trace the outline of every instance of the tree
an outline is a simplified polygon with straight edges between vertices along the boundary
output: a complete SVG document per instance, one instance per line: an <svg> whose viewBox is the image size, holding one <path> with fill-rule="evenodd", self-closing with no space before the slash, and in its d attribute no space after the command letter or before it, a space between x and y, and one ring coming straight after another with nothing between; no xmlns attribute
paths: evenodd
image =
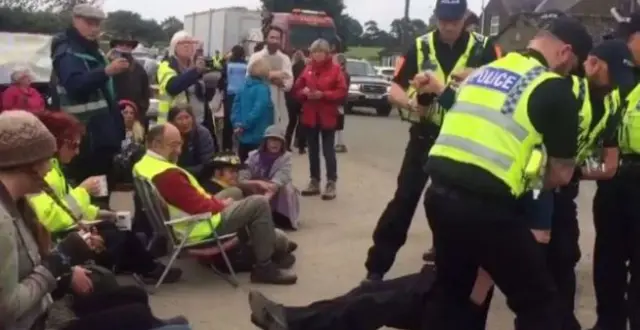
<svg viewBox="0 0 640 330"><path fill-rule="evenodd" d="M149 45L168 40L167 34L155 20L145 20L137 13L121 10L119 11L111 12L108 14L104 24L104 29L106 33L115 38L131 38L142 42Z"/></svg>
<svg viewBox="0 0 640 330"><path fill-rule="evenodd" d="M337 25L338 34L344 37L343 41L348 45L353 46L361 44L361 37L364 32L363 26L355 19L347 14L343 14Z"/></svg>
<svg viewBox="0 0 640 330"><path fill-rule="evenodd" d="M160 25L165 34L168 38L171 38L175 33L184 29L184 27L183 22L174 16L171 16L162 21Z"/></svg>
<svg viewBox="0 0 640 330"><path fill-rule="evenodd" d="M85 3L97 6L101 6L104 0L0 0L0 7L12 8L16 8L31 12L38 11L67 12L71 10L75 5Z"/></svg>

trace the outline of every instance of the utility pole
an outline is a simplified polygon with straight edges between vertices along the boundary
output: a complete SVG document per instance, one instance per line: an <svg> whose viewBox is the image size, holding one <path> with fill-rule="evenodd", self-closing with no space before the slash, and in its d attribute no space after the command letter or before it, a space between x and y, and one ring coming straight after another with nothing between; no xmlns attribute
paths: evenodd
<svg viewBox="0 0 640 330"><path fill-rule="evenodd" d="M400 32L401 33L400 38L401 46L404 47L408 42L408 33L407 29L409 28L410 21L409 16L410 0L405 0L405 3L403 21L402 28Z"/></svg>
<svg viewBox="0 0 640 330"><path fill-rule="evenodd" d="M480 29L480 31L481 35L485 35L485 21L486 23L485 14L485 6L486 0L482 0L481 9Z"/></svg>

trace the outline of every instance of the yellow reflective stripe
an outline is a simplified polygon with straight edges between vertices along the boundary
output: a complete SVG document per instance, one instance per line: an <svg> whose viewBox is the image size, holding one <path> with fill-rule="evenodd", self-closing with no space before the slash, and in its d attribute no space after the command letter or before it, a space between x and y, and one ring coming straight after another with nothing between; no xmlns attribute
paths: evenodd
<svg viewBox="0 0 640 330"><path fill-rule="evenodd" d="M440 134L436 141L436 144L457 149L484 159L492 163L496 166L505 171L509 170L515 161L513 158L495 151L481 144L466 138L445 134Z"/></svg>
<svg viewBox="0 0 640 330"><path fill-rule="evenodd" d="M66 202L68 209L74 214L72 214L76 219L81 220L83 217L84 213L82 209L75 199L71 194L67 194L69 195L64 196L64 201Z"/></svg>
<svg viewBox="0 0 640 330"><path fill-rule="evenodd" d="M501 127L515 137L518 141L523 142L528 135L527 130L516 122L511 116L503 114L500 112L490 108L467 102L458 102L452 110L449 110L449 113L456 113L469 115L481 118L496 125Z"/></svg>

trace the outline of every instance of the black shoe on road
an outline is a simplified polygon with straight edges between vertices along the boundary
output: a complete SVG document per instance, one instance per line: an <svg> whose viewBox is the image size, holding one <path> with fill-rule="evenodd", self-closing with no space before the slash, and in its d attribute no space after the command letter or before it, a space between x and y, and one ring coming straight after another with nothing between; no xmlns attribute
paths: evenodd
<svg viewBox="0 0 640 330"><path fill-rule="evenodd" d="M249 294L249 301L251 312L251 319L252 323L261 329L266 330L288 330L285 311L283 306L272 301L265 297L264 295L257 291L252 290Z"/></svg>
<svg viewBox="0 0 640 330"><path fill-rule="evenodd" d="M365 286L381 282L383 281L383 275L375 273L370 273L361 281L360 285L363 286Z"/></svg>
<svg viewBox="0 0 640 330"><path fill-rule="evenodd" d="M149 284L155 284L159 280L166 268L166 266L162 264L157 264L156 268L152 271L146 274L140 274L144 283ZM168 271L164 279L163 280L163 284L166 284L178 282L180 279L182 274L182 270L178 268L171 267Z"/></svg>
<svg viewBox="0 0 640 330"><path fill-rule="evenodd" d="M432 248L425 252L422 257L425 262L426 263L430 265L435 265L435 259L436 253L435 248L432 247Z"/></svg>
<svg viewBox="0 0 640 330"><path fill-rule="evenodd" d="M258 283L270 284L283 285L291 285L297 283L297 276L289 273L279 268L277 264L273 262L270 262L264 265L255 265L252 271L250 276L251 282Z"/></svg>

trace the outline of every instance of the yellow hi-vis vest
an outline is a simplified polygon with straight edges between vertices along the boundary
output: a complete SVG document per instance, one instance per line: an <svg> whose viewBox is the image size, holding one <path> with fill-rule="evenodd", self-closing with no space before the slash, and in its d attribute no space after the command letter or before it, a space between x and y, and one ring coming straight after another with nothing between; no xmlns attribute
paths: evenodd
<svg viewBox="0 0 640 330"><path fill-rule="evenodd" d="M443 157L462 163L474 165L490 173L505 183L516 197L522 195L529 187L530 181L525 173L530 171L529 166L534 149L542 144L542 136L531 124L528 114L528 101L533 90L542 82L559 76L550 72L538 60L515 53L511 53L505 57L478 69L460 87L455 105L448 112L442 126L440 133L428 156Z"/></svg>
<svg viewBox="0 0 640 330"><path fill-rule="evenodd" d="M207 198L212 198L195 178L187 171L172 163L160 158L154 154L148 153L133 166L133 172L135 176L143 178L147 180L153 184L153 178L157 175L169 169L178 169L186 176L190 184L201 194ZM217 213L212 216L209 224L205 222L201 222L196 225L189 236L188 241L192 242L196 242L211 238L213 234L212 227L216 228L221 221L221 214ZM183 211L177 207L167 203L170 219L176 219L192 215ZM173 228L176 235L184 237L190 224L176 224Z"/></svg>
<svg viewBox="0 0 640 330"><path fill-rule="evenodd" d="M471 32L465 50L460 56L454 66L449 75L446 76L437 58L435 43L435 32L430 32L425 35L416 38L416 47L417 67L419 71L432 71L439 80L446 84L450 82L452 74L463 70L466 68L474 49L482 50L488 42L488 38L475 32ZM400 116L402 120L414 123L420 123L429 120L438 125L441 125L445 110L437 102L433 102L425 112L429 116L428 118L422 117L414 111L400 108ZM407 94L410 99L417 98L415 87L411 86L407 90ZM427 45L428 58L425 58L425 49L422 48ZM479 48L475 46L479 43L483 45Z"/></svg>
<svg viewBox="0 0 640 330"><path fill-rule="evenodd" d="M188 104L188 99L185 91L174 97L167 93L166 87L170 79L175 77L179 74L170 66L170 61L166 60L160 63L157 70L158 92L158 116L156 122L158 124L163 124L167 122L168 113L171 107L177 104Z"/></svg>
<svg viewBox="0 0 640 330"><path fill-rule="evenodd" d="M613 115L614 116L621 103L619 90L614 90L604 97L604 112L598 122L593 125L593 109L590 97L589 87L589 83L586 79L572 76L574 93L581 104L581 108L579 114L579 120L576 163L580 164L584 163L586 159L592 156L596 152L601 141L602 135Z"/></svg>
<svg viewBox="0 0 640 330"><path fill-rule="evenodd" d="M636 154L636 155L640 154L640 84L638 84L629 94L626 98L626 106L623 110L621 123L619 129L618 142L620 151L622 155Z"/></svg>
<svg viewBox="0 0 640 330"><path fill-rule="evenodd" d="M73 215L76 219L89 220L87 221L95 220L98 214L99 208L91 204L91 198L87 190L81 187L72 188L67 182L61 168L58 160L54 158L51 161L52 168L47 174L44 179L58 198ZM48 195L43 192L29 197L28 200L38 219L48 232L55 233L66 231L71 229L75 226L75 222L69 213Z"/></svg>
<svg viewBox="0 0 640 330"><path fill-rule="evenodd" d="M212 57L214 68L218 69L222 68L222 65L223 59L222 55L214 56L216 55L212 56Z"/></svg>

